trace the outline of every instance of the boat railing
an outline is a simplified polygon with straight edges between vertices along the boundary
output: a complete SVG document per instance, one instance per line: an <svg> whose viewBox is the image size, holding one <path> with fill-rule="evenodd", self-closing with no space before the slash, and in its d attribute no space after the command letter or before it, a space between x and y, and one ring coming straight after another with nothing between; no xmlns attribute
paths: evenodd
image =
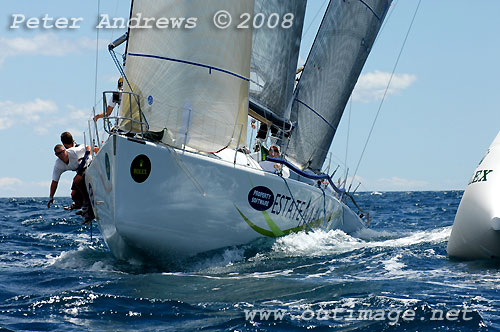
<svg viewBox="0 0 500 332"><path fill-rule="evenodd" d="M103 121L104 129L109 135L124 134L129 134L131 133L144 135L149 129L149 125L140 105L140 96L135 93L127 91L103 91L103 115L104 113ZM121 105L120 113L116 115L108 114L107 109L108 105L107 100L110 95L111 99L115 95L120 93ZM118 113L118 109L114 112Z"/></svg>
<svg viewBox="0 0 500 332"><path fill-rule="evenodd" d="M366 224L369 224L371 220L369 212L362 210L356 202L353 196L348 192L344 189L338 188L334 183L331 177L327 174L318 175L316 174L310 174L302 171L289 162L283 159L266 156L266 160L276 163L283 164L291 170L297 174L306 178L317 180L327 180L333 189L338 195L339 200L342 201L346 198L349 198L354 205L358 210L358 214L361 219L366 218Z"/></svg>

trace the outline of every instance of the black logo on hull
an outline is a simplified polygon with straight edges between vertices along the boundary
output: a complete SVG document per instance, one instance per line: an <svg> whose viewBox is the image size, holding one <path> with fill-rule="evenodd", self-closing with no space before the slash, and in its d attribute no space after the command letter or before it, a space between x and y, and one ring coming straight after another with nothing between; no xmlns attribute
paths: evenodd
<svg viewBox="0 0 500 332"><path fill-rule="evenodd" d="M149 158L145 155L142 154L138 156L133 159L130 169L131 176L135 182L141 183L145 181L149 177L151 170L151 163Z"/></svg>
<svg viewBox="0 0 500 332"><path fill-rule="evenodd" d="M274 201L274 195L272 191L268 188L263 186L257 186L250 190L248 197L248 201L251 206L256 210L260 211L264 211L268 209L273 205Z"/></svg>

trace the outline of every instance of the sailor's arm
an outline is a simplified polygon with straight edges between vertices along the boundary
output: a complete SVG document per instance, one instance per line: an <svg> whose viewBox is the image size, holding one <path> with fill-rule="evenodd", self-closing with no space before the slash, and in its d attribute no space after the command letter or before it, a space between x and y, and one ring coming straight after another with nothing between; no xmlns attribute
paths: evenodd
<svg viewBox="0 0 500 332"><path fill-rule="evenodd" d="M112 113L114 109L114 104L113 106L109 105L108 104L106 111L106 116L110 116Z"/></svg>
<svg viewBox="0 0 500 332"><path fill-rule="evenodd" d="M99 147L95 146L93 149L95 154L97 154L99 150ZM86 148L87 151L91 151L91 147L87 145Z"/></svg>
<svg viewBox="0 0 500 332"><path fill-rule="evenodd" d="M50 193L49 200L47 206L49 209L50 207L50 206L53 202L53 198L57 189L58 183L57 181L52 180L50 188Z"/></svg>
<svg viewBox="0 0 500 332"><path fill-rule="evenodd" d="M106 117L110 116L113 111L114 107L115 106L108 105L106 110L106 114L104 114L104 112L98 114L94 117L94 121L98 121L97 120L104 117L105 115Z"/></svg>

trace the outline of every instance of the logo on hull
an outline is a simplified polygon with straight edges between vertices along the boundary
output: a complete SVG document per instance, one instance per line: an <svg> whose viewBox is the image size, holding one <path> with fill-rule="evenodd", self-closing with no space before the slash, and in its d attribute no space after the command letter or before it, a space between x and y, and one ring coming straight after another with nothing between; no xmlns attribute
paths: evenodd
<svg viewBox="0 0 500 332"><path fill-rule="evenodd" d="M251 189L248 195L248 201L252 208L259 211L264 211L270 209L274 202L274 195L272 191L268 188L263 186L258 186Z"/></svg>
<svg viewBox="0 0 500 332"><path fill-rule="evenodd" d="M492 174L493 170L479 170L475 172L473 177L469 183L469 185L474 183L481 182L485 182L489 179L487 177L491 172Z"/></svg>
<svg viewBox="0 0 500 332"><path fill-rule="evenodd" d="M144 182L149 177L151 170L151 163L149 158L145 155L141 154L134 158L134 159L131 164L130 170L131 176L135 182L140 183Z"/></svg>
<svg viewBox="0 0 500 332"><path fill-rule="evenodd" d="M320 227L322 224L325 229L332 220L342 220L342 212L343 210L341 206L330 208L328 213L326 207L326 198L323 196L311 197L307 200L296 200L292 197L281 193L274 194L268 187L262 186L256 186L249 191L248 196L248 202L252 209L256 210L261 212L263 218L259 217L255 224L235 205L236 209L243 219L253 230L262 235L270 237L277 237L300 231ZM289 228L294 221L298 221L297 226ZM247 210L246 213L250 213L255 216L252 212ZM282 226L287 224L287 228ZM269 229L265 228L266 224Z"/></svg>

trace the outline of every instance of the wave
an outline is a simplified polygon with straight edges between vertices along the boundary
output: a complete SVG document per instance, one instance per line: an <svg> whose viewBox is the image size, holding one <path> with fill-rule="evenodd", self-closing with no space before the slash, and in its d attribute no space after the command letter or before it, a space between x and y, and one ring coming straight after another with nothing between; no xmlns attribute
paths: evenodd
<svg viewBox="0 0 500 332"><path fill-rule="evenodd" d="M62 269L81 270L97 272L120 272L116 266L117 260L107 251L102 248L98 248L90 246L85 246L81 245L75 250L65 251L56 256L48 256L47 266L54 267Z"/></svg>

